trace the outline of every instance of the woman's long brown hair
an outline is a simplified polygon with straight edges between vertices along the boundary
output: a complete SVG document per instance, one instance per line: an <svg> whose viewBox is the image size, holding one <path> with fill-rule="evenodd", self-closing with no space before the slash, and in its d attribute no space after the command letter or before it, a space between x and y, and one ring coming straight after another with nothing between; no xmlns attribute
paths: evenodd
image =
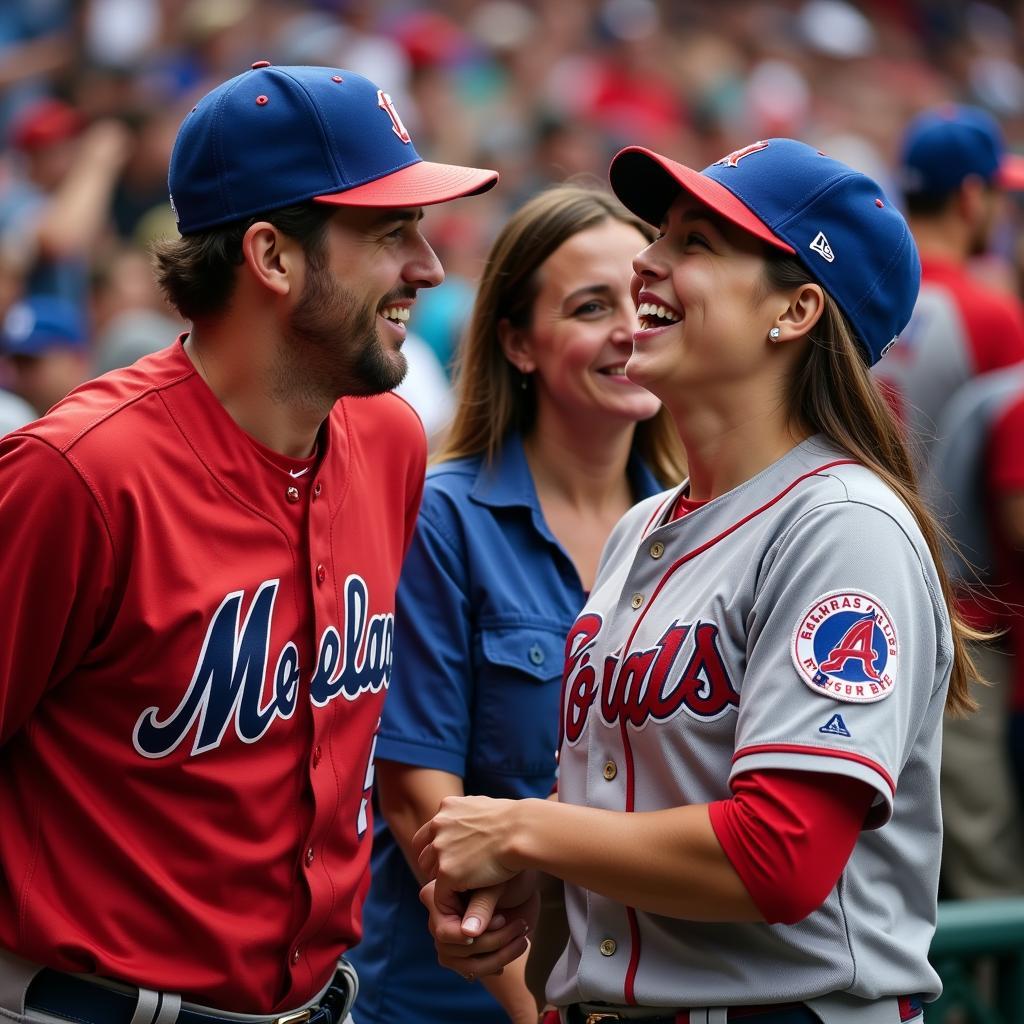
<svg viewBox="0 0 1024 1024"><path fill-rule="evenodd" d="M564 184L551 187L527 202L510 218L492 245L477 293L472 314L456 359L455 374L457 401L453 422L436 456L435 462L482 454L492 461L511 429L527 437L536 422L536 402L532 382L524 389L521 375L506 358L499 341L499 323L506 319L512 327L528 327L539 288L538 271L550 255L572 236L612 219L634 227L648 241L654 236L651 227L626 211L609 193L575 184ZM685 475L683 450L670 415L662 407L654 418L637 424L634 446L663 485L674 485Z"/></svg>
<svg viewBox="0 0 1024 1024"><path fill-rule="evenodd" d="M952 627L953 665L945 709L956 716L975 710L977 705L970 692L972 682L981 681L967 642L987 639L990 635L973 628L958 614L949 578L943 562L942 543L951 543L928 510L919 493L915 473L900 426L860 354L854 335L839 306L826 294L825 311L811 334L806 357L793 380L790 395L790 407L794 420L829 438L836 446L876 473L899 496L916 520L933 559ZM811 281L811 276L794 257L769 254L766 265L769 287L785 291Z"/></svg>

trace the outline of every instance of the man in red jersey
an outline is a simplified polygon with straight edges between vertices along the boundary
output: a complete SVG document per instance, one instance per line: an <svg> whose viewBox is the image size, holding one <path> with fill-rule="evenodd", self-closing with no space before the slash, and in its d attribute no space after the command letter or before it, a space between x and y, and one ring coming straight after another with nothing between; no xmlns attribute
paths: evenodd
<svg viewBox="0 0 1024 1024"><path fill-rule="evenodd" d="M330 68L274 67L263 61L206 95L183 121L171 160L169 184L182 238L158 246L159 282L193 329L167 349L80 387L40 421L0 442L0 581L6 624L0 672L0 1020L124 1024L210 1024L230 1020L335 1024L347 1018L357 984L341 954L360 938L360 905L368 880L373 741L391 670L394 591L420 498L425 460L424 432L411 408L389 392L404 376L402 344L417 290L439 284L444 273L418 227L424 206L487 190L496 173L421 161L388 94L357 74Z"/></svg>
<svg viewBox="0 0 1024 1024"><path fill-rule="evenodd" d="M950 439L941 436L944 415L960 389L977 376L1024 361L1024 311L1018 297L983 284L969 273L968 260L988 250L1003 191L1024 189L1024 161L1007 153L999 126L989 114L975 107L949 105L921 113L908 127L904 137L901 168L909 222L922 258L922 288L910 325L876 371L905 423L923 482L935 492L951 485L935 459ZM972 645L983 676L996 685L978 692L979 712L968 718L945 722L942 789L945 830L942 879L946 895L959 898L982 898L1024 893L1024 851L1006 754L1006 705L1010 688L1010 664L999 640ZM964 584L958 588L959 608L971 623L986 631L1003 627L1002 606ZM961 507L976 499L961 493L952 498Z"/></svg>

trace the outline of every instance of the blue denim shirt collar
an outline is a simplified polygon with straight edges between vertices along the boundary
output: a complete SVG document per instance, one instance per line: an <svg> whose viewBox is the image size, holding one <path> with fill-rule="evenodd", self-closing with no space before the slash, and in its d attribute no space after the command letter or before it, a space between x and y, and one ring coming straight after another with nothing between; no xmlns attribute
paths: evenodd
<svg viewBox="0 0 1024 1024"><path fill-rule="evenodd" d="M493 463L482 462L470 495L475 502L492 507L524 507L540 514L540 507L533 480L527 461L522 438L518 433L513 431L507 435ZM665 489L633 447L627 466L627 473L636 502Z"/></svg>

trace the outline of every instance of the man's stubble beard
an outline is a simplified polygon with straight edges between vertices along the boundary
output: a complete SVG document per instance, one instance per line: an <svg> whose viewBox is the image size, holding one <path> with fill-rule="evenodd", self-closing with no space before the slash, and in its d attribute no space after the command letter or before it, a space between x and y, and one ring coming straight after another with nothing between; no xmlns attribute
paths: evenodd
<svg viewBox="0 0 1024 1024"><path fill-rule="evenodd" d="M376 306L359 306L356 297L336 282L324 262L311 257L308 261L307 279L299 303L290 316L274 373L272 392L277 399L317 407L329 406L344 395L367 396L390 391L404 379L407 369L406 359L399 350L386 350L378 334Z"/></svg>

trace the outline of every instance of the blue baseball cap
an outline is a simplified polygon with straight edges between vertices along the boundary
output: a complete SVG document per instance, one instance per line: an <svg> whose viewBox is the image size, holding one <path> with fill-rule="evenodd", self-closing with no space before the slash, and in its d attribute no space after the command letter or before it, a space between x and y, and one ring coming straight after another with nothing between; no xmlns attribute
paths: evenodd
<svg viewBox="0 0 1024 1024"><path fill-rule="evenodd" d="M218 86L200 100L183 121L174 144L169 167L169 191L179 230L183 236L266 211L310 200L342 206L419 207L487 191L499 180L496 171L422 161L389 95L365 77L346 70L325 67L277 66L259 60L246 72Z"/></svg>
<svg viewBox="0 0 1024 1024"><path fill-rule="evenodd" d="M720 215L775 248L794 255L840 306L853 330L868 366L878 361L908 323L918 295L921 269L917 249L904 218L871 178L799 141L775 137L736 150L699 172L642 147L626 147L614 157L610 170L611 188L627 208L656 227L682 189Z"/></svg>
<svg viewBox="0 0 1024 1024"><path fill-rule="evenodd" d="M942 197L956 190L967 177L975 176L1010 190L1024 190L1024 158L1007 152L1002 132L996 119L986 111L974 106L947 104L918 114L907 127L902 144L900 175L902 188L907 196L924 195Z"/></svg>
<svg viewBox="0 0 1024 1024"><path fill-rule="evenodd" d="M33 295L12 305L5 316L0 334L0 343L6 355L39 356L54 348L85 348L88 338L85 320L79 307L67 300L51 295Z"/></svg>

